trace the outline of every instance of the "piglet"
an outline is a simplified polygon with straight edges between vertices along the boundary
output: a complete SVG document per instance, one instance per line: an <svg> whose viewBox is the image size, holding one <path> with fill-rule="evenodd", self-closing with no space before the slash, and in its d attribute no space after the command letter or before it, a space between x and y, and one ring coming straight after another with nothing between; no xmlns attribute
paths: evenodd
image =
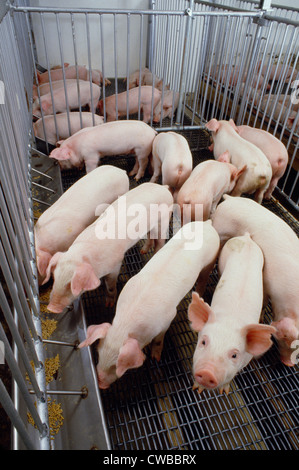
<svg viewBox="0 0 299 470"><path fill-rule="evenodd" d="M152 148L152 157L153 175L151 179L152 182L156 182L160 174L162 173L162 184L168 184L173 191L177 191L187 179L191 173L193 165L193 161L192 156L187 139L183 136L175 132L162 132L155 137Z"/></svg>
<svg viewBox="0 0 299 470"><path fill-rule="evenodd" d="M37 72L38 82L41 84L46 83L50 81L54 81L66 79L77 79L82 80L89 81L91 76L91 81L96 84L100 85L104 83L102 71L98 70L91 70L91 72L85 67L87 66L76 65L64 67L64 70L60 67L50 70L50 74L48 71L41 73ZM110 80L105 79L105 85L111 84Z"/></svg>
<svg viewBox="0 0 299 470"><path fill-rule="evenodd" d="M240 177L232 193L233 196L239 196L244 193L250 194L254 193L254 197L257 202L261 203L265 193L269 187L272 176L272 169L269 161L262 151L258 147L242 138L233 128L228 121L212 119L206 124L206 128L212 132L213 144L213 151L215 159L232 163L239 169L243 168L246 164L246 169ZM228 156L222 158L224 153L228 151Z"/></svg>
<svg viewBox="0 0 299 470"><path fill-rule="evenodd" d="M202 269L214 263L218 253L219 245L219 237L210 222L192 222L182 227L147 263L142 270L128 281L119 296L112 325L108 323L90 326L87 331L87 338L79 346L80 348L90 345L99 338L97 372L100 389L106 389L129 369L141 367L145 359L142 349L151 342L151 356L159 361L162 353L164 336L176 314L177 306L184 297L193 287Z"/></svg>
<svg viewBox="0 0 299 470"><path fill-rule="evenodd" d="M55 149L50 153L49 157L58 160L60 165L63 169L74 167L79 167L85 164L86 172L91 171L96 168L101 157L106 156L135 154L136 158L136 163L129 176L136 175L135 179L138 180L144 175L148 162L148 158L152 150L152 143L157 132L144 122L133 120L121 120L83 129L62 142L59 148Z"/></svg>
<svg viewBox="0 0 299 470"><path fill-rule="evenodd" d="M91 72L91 76L92 82L98 85L104 85L106 86L111 85L111 81L110 80L106 78L104 80L103 74L100 70L96 69L92 69ZM89 72L88 70L87 79L88 81L89 79Z"/></svg>
<svg viewBox="0 0 299 470"><path fill-rule="evenodd" d="M104 115L104 110L106 113L108 122L113 121L121 117L137 113L139 109L143 112L143 121L147 123L150 121L152 107L154 108L160 99L161 97L161 92L157 89L150 86L140 86L142 87L133 88L128 91L123 92L116 95L112 95L106 98L105 99L105 110L103 100L100 100L98 107L101 115Z"/></svg>
<svg viewBox="0 0 299 470"><path fill-rule="evenodd" d="M213 225L219 234L222 244L231 237L239 236L248 231L255 242L262 249L265 261L264 266L264 294L270 298L275 322L273 323L277 331L275 335L278 341L282 361L287 365L294 365L291 358L292 354L292 343L298 338L299 328L299 292L298 288L299 270L299 242L298 238L290 226L282 219L266 208L247 198L225 196L224 202L220 203L212 217Z"/></svg>
<svg viewBox="0 0 299 470"><path fill-rule="evenodd" d="M51 69L50 72L46 71L43 73L37 72L38 81L40 85L41 84L47 83L51 80L52 81L67 79L74 79L87 80L87 70L85 66L67 66L69 67Z"/></svg>
<svg viewBox="0 0 299 470"><path fill-rule="evenodd" d="M141 85L147 85L152 86L154 81L154 87L161 91L162 91L163 85L163 79L161 79L157 76L153 74L150 70L147 69L146 68L143 77L143 79ZM164 88L168 89L168 85ZM138 81L137 83L137 87L139 85Z"/></svg>
<svg viewBox="0 0 299 470"><path fill-rule="evenodd" d="M192 301L189 306L188 313L192 328L199 333L198 340L193 359L193 371L195 379L194 388L198 388L200 393L203 389L212 389L219 388L220 392L229 392L230 383L238 372L246 366L253 357L259 356L266 352L272 344L271 335L275 333L275 327L259 323L263 302L263 253L256 243L252 241L248 233L243 236L231 238L224 246L220 254L218 266L221 276L213 295L211 306L204 302L196 292L192 293Z"/></svg>
<svg viewBox="0 0 299 470"><path fill-rule="evenodd" d="M136 87L143 84L145 73L150 72L148 68L144 68L139 70L137 70L131 73L129 77L129 89ZM127 79L126 78L122 81L125 83Z"/></svg>
<svg viewBox="0 0 299 470"><path fill-rule="evenodd" d="M82 293L97 288L101 283L100 278L105 277L107 292L106 305L113 305L116 297L116 283L125 253L129 249L148 233L150 234L141 251L146 252L154 245L156 251L162 247L165 242L173 203L173 198L168 188L154 183L143 183L120 197L104 211L96 221L83 230L66 252L57 252L52 258L47 269L45 283L49 280L52 271L54 271L54 282L50 297L50 302L47 308L54 313L60 313Z"/></svg>
<svg viewBox="0 0 299 470"><path fill-rule="evenodd" d="M290 129L292 128L298 112L298 104L292 103L292 95L286 95L266 94L262 99L259 105L261 109L265 114L265 120L269 122L269 115L271 120L277 120L286 125L286 127ZM295 131L297 130L298 126L298 120L297 125Z"/></svg>
<svg viewBox="0 0 299 470"><path fill-rule="evenodd" d="M152 86L153 84L153 78L154 78L153 74L149 69L145 67L145 68L139 70L139 69L132 73L129 77L129 89L140 86L148 85ZM163 84L163 80L156 76L155 75L154 86L154 87L160 90L162 90ZM125 83L126 79L124 79Z"/></svg>
<svg viewBox="0 0 299 470"><path fill-rule="evenodd" d="M74 83L78 83L76 79L67 79L64 81L65 80L61 80L53 81L50 85L49 81L42 84L37 87L35 84L33 87L33 97L34 101L38 96L38 91L40 95L41 96L47 94L51 92L51 89L55 90L59 88L63 88L64 86L68 87L67 86Z"/></svg>
<svg viewBox="0 0 299 470"><path fill-rule="evenodd" d="M220 200L225 193L230 193L234 188L241 174L246 170L246 166L238 170L233 164L212 160L207 160L197 165L193 170L187 181L183 184L178 193L176 201L179 205L181 209L181 214L186 209L190 215L192 220L206 220L210 218Z"/></svg>
<svg viewBox="0 0 299 470"><path fill-rule="evenodd" d="M35 136L53 145L56 145L57 141L64 140L77 132L81 129L81 118L82 120L82 128L88 127L92 127L94 121L94 125L101 125L104 121L104 117L88 112L74 112L68 113L60 113L55 116L51 115L46 116L37 120L33 125L34 132Z"/></svg>
<svg viewBox="0 0 299 470"><path fill-rule="evenodd" d="M156 106L154 110L153 122L157 123L162 119L160 118L164 119L167 117L172 118L175 111L178 105L179 99L179 93L171 90L166 90L163 97L161 94L161 99Z"/></svg>
<svg viewBox="0 0 299 470"><path fill-rule="evenodd" d="M279 180L283 175L286 169L288 162L288 153L284 144L277 138L271 134L271 133L261 129L257 129L246 125L236 126L233 120L231 118L229 122L239 135L244 139L252 143L262 150L270 162L272 169L272 178L269 186L264 196L265 199L270 199L273 192Z"/></svg>
<svg viewBox="0 0 299 470"><path fill-rule="evenodd" d="M78 85L76 81L67 85L66 92L64 87L53 90L53 96L55 111L55 113L59 113L66 112L67 110L77 109L81 106L88 105L90 110L95 112L101 93L101 88L95 84L80 80L79 83L79 94L78 91ZM51 115L54 111L52 99L52 95L50 92L41 96L40 101L36 100L33 106L33 115L40 117L42 108L44 115Z"/></svg>
<svg viewBox="0 0 299 470"><path fill-rule="evenodd" d="M129 180L125 171L109 165L103 165L81 178L62 194L59 199L40 216L34 228L37 266L40 277L40 283L45 277L47 268L52 257L57 252L66 251L81 232L97 218L96 211L99 204L109 204L116 200L118 196L126 193L129 189Z"/></svg>

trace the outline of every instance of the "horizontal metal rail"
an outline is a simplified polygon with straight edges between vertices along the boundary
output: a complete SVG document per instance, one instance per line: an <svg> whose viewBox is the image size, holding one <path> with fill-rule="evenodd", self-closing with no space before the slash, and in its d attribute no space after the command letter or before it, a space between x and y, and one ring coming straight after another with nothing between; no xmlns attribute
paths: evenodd
<svg viewBox="0 0 299 470"><path fill-rule="evenodd" d="M244 11L236 10L228 6L228 11L223 12L219 11L213 12L184 11L178 10L169 10L165 11L155 10L129 10L127 9L123 10L119 9L115 10L111 9L95 9L67 8L34 7L25 7L11 6L11 9L16 12L37 13L52 13L59 14L64 13L71 14L98 15L120 15L126 15L133 16L138 15L153 16L151 15L160 16L189 16L187 15L196 16L247 16L254 17L260 14L256 11ZM220 9L221 5L219 5Z"/></svg>

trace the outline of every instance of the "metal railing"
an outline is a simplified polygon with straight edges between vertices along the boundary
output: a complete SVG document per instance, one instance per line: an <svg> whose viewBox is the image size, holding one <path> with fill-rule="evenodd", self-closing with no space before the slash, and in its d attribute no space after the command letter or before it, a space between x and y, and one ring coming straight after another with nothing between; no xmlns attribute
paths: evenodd
<svg viewBox="0 0 299 470"><path fill-rule="evenodd" d="M251 2L241 2L239 11L225 2L225 6L209 2L156 0L145 10L29 7L27 2L19 1L5 8L0 25L0 79L4 86L4 103L0 105L0 158L0 198L1 205L0 238L1 274L0 305L12 337L11 342L1 328L0 333L5 359L12 372L14 389L12 399L1 381L0 396L2 405L9 416L17 434L28 448L35 448L36 444L21 417L18 408L20 394L35 421L41 449L50 448L43 348L34 246L33 225L31 149L32 145L32 92L33 78L38 83L36 65L48 69L59 64L65 72L65 62L78 66L84 64L89 69L101 69L104 78L113 80L112 90L102 85L103 102L112 92L129 91L128 80L131 73L148 65L153 74L153 82L156 77L163 79L162 102L169 88L179 95L178 103L169 118L154 123L154 108L150 123L160 130L202 130L206 121L212 117L223 119L233 118L239 124L244 123L269 130L286 144L290 158L285 178L277 190L298 210L298 117L290 97L295 88L292 84L298 79L298 42L299 24L295 16L284 15L278 20L279 9L268 12L253 9ZM35 396L30 394L19 368L20 361L29 376ZM262 86L257 86L263 66ZM289 66L293 67L291 75L286 79ZM269 95L276 95L270 103ZM139 104L138 119L142 115ZM285 97L279 101L281 93ZM34 374L30 362L34 364Z"/></svg>
<svg viewBox="0 0 299 470"><path fill-rule="evenodd" d="M23 33L20 29L16 31L10 14L6 13L0 24L0 79L3 84L4 94L0 109L0 125L1 129L0 140L0 206L1 210L0 229L0 248L1 270L0 303L4 320L10 332L9 339L1 324L0 337L3 347L3 359L11 370L13 381L12 386L13 390L12 397L0 379L0 400L14 427L14 434L18 434L27 448L35 449L36 445L30 435L18 409L19 395L23 397L27 408L34 420L39 437L41 449L49 449L49 432L43 345L39 312L39 301L34 247L33 226L33 207L31 194L30 141L31 118L26 97L26 90L32 93L32 78L30 91L30 75L32 77L33 63L28 62L26 66L31 73L25 78L21 65L29 49L28 42L17 44L15 37ZM36 398L30 396L25 378L20 369L20 362L28 375ZM20 46L25 56L20 55Z"/></svg>

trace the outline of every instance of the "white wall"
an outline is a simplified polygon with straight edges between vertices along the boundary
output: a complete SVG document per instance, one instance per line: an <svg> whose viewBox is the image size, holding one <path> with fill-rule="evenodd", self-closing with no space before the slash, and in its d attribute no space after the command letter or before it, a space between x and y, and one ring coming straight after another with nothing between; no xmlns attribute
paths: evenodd
<svg viewBox="0 0 299 470"><path fill-rule="evenodd" d="M116 71L118 77L124 77L127 72L127 58L129 67L129 73L139 68L140 48L142 48L141 66L145 66L148 25L148 16L143 16L143 30L141 35L141 16L131 14L130 19L130 37L128 41L128 32L127 15L117 15L115 22L113 15L102 15L102 31L99 15L88 15L88 27L85 14L74 14L74 28L72 29L71 15L67 14L43 14L44 20L44 29L40 13L33 13L32 21L39 64L47 68L47 54L50 67L59 64L63 61L75 64L75 47L77 56L77 64L91 66L91 68L104 70L105 76L110 77L114 76ZM69 8L90 8L125 9L148 10L148 0L92 0L50 0L30 0L30 6ZM89 28L90 42L90 56L91 64L89 64L88 49L87 28ZM61 33L61 50L59 40L59 28ZM127 47L129 47L129 56L127 57ZM102 56L102 46L105 50ZM114 28L116 32L116 39L115 41ZM101 34L104 40L102 45ZM73 40L73 29L75 36Z"/></svg>
<svg viewBox="0 0 299 470"><path fill-rule="evenodd" d="M275 4L287 7L292 7L298 9L298 0L280 0L276 1L272 1L271 3L277 5Z"/></svg>

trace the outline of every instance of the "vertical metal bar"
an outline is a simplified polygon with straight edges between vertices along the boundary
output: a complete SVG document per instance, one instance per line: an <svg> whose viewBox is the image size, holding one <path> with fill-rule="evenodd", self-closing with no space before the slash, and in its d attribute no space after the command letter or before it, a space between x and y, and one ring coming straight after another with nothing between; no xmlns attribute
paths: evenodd
<svg viewBox="0 0 299 470"><path fill-rule="evenodd" d="M189 7L186 11L187 18L185 30L184 45L182 61L182 70L180 83L179 98L178 106L176 116L176 125L180 124L182 120L183 99L185 91L186 82L187 60L187 56L190 46L191 26L194 3L194 0L189 0Z"/></svg>
<svg viewBox="0 0 299 470"><path fill-rule="evenodd" d="M115 80L115 86L116 104L115 102L116 108L116 118L118 118L118 69L117 65L118 63L117 59L118 55L117 54L118 50L117 45L117 33L116 20L116 16L114 13L113 17L114 25L114 60ZM104 116L106 120L105 111L105 100L103 101L104 105ZM128 75L127 77L127 82L128 80Z"/></svg>
<svg viewBox="0 0 299 470"><path fill-rule="evenodd" d="M20 435L23 442L28 450L37 450L29 435L21 418L18 412L15 408L11 399L1 379L0 382L0 392L1 402L3 407L10 419L13 425L16 429Z"/></svg>
<svg viewBox="0 0 299 470"><path fill-rule="evenodd" d="M149 16L148 31L148 45L147 49L146 66L151 70L152 70L152 66L151 59L153 54L153 50L155 38L155 18L154 14ZM155 10L156 0L149 0L149 8L153 11Z"/></svg>
<svg viewBox="0 0 299 470"><path fill-rule="evenodd" d="M42 31L42 33L44 48L46 60L47 69L49 73L49 78L50 92L53 109L53 113L56 132L57 137L58 139L58 127L57 123L55 106L54 99L52 82L51 73L50 74L51 69L49 59L47 44L46 37L45 29L44 16L41 12L40 16ZM40 108L41 112L41 116L44 122L44 120L45 115L42 107L40 97L39 98ZM49 152L49 150L47 147L47 152Z"/></svg>
<svg viewBox="0 0 299 470"><path fill-rule="evenodd" d="M162 76L165 77L166 75L166 69L168 56L167 55L169 48L169 26L170 18L168 17L167 16L166 21L165 37L164 44L164 58L162 70L163 71ZM161 98L161 107L160 126L162 126L163 110L163 106L165 91L165 83L163 80L163 84ZM172 118L173 120L173 115Z"/></svg>
<svg viewBox="0 0 299 470"><path fill-rule="evenodd" d="M199 57L197 72L196 71L197 82L195 87L193 103L193 107L191 125L194 125L196 110L197 109L202 122L203 119L204 103L202 102L202 98L200 92L203 85L204 75L204 53L200 52ZM201 37L201 43L199 46L200 51L205 51L207 46L205 42L207 34L208 18L204 17L202 18L197 18L203 21L203 27L197 29L202 30ZM201 107L199 102L203 105Z"/></svg>
<svg viewBox="0 0 299 470"><path fill-rule="evenodd" d="M103 28L103 15L100 15L100 23L101 51L102 70L103 78L103 85L102 87L103 97L102 97L105 102L106 93L105 80L105 71L104 60L105 56L104 49L105 51L104 44L104 40L105 36Z"/></svg>
<svg viewBox="0 0 299 470"><path fill-rule="evenodd" d="M30 23L29 13L27 11L25 14L26 25L27 27L27 32L28 34L30 47L31 57L33 65L34 80L36 84L37 88L37 92L38 96L37 99L40 103L40 92L38 84L38 80L37 71L35 64L34 43L33 41L31 28ZM46 128L44 120L42 119L43 132L45 137L46 146L46 150L48 154L49 153L49 149L48 142L46 135Z"/></svg>
<svg viewBox="0 0 299 470"><path fill-rule="evenodd" d="M32 341L31 333L35 341L38 339L38 334L37 334L33 323L30 317L30 313L28 308L26 305L24 297L19 298L18 294L18 290L22 293L22 287L20 284L18 277L14 278L10 272L10 268L15 272L14 263L10 267L6 260L4 250L1 241L0 246L0 253L2 261L2 269L5 280L11 297L15 307L20 315L22 329L30 351L35 366L38 367L39 363ZM15 282L19 285L19 290L15 286ZM25 309L26 313L22 310ZM27 324L26 319L29 323ZM17 276L17 273L14 274ZM1 225L1 229L3 228Z"/></svg>
<svg viewBox="0 0 299 470"><path fill-rule="evenodd" d="M29 243L28 228L23 217L21 204L19 201L19 194L21 190L17 183L12 181L11 175L13 174L11 168L11 156L15 153L15 149L7 149L6 144L1 137L0 139L1 147L4 150L2 154L2 164L0 167L0 175L2 187L5 194L10 195L14 194L14 198L10 197L6 197L6 204L8 208L11 219L9 218L9 224L13 223L13 229L17 236L18 240L20 240L19 246L22 256L22 260L25 266L28 278L31 279L30 264L30 259L27 247ZM4 131L7 127L2 124L2 128Z"/></svg>
<svg viewBox="0 0 299 470"><path fill-rule="evenodd" d="M91 56L90 37L89 17L89 14L85 13L86 24L87 44L87 53L88 59L89 73L90 93L90 101L92 105L93 103L93 97L92 78L92 73ZM92 109L92 113L93 125L95 124L94 115L94 109Z"/></svg>
<svg viewBox="0 0 299 470"><path fill-rule="evenodd" d="M127 77L129 77L130 65L130 17L130 13L127 13ZM127 87L126 114L126 118L128 121L129 117L129 82L127 79ZM140 113L140 111L138 108L138 112ZM139 104L140 106L140 101Z"/></svg>
<svg viewBox="0 0 299 470"><path fill-rule="evenodd" d="M140 18L140 40L139 59L139 84L141 83L141 72L142 62L143 42L143 15L141 15ZM141 88L139 85L138 102L140 103L141 97ZM140 105L138 107L138 120L140 120ZM152 95L152 107L153 105L153 93ZM152 114L154 113L151 113L151 120L152 118Z"/></svg>
<svg viewBox="0 0 299 470"><path fill-rule="evenodd" d="M0 303L2 311L4 315L5 320L10 330L11 334L18 349L22 358L25 367L28 373L29 378L36 393L39 399L42 397L42 393L39 390L36 380L35 376L33 373L32 368L29 361L27 353L24 346L23 341L17 328L14 322L13 316L10 309L8 302L3 289L2 285L0 283Z"/></svg>
<svg viewBox="0 0 299 470"><path fill-rule="evenodd" d="M60 56L61 62L63 79L63 83L65 95L65 99L67 116L67 120L69 132L70 136L72 134L71 127L69 111L70 111L69 107L68 98L68 91L66 81L65 71L64 60L63 47L62 43L61 30L60 25L59 14L56 14L56 24L58 40ZM56 132L58 135L58 130L56 127Z"/></svg>
<svg viewBox="0 0 299 470"><path fill-rule="evenodd" d="M14 231L13 227L11 223L11 214L8 212L3 194L1 189L0 194L0 200L2 213L0 221L2 227L2 217L5 224L6 232L3 232L1 235L4 245L10 249L10 246L13 251L17 268L16 268L19 272L21 281L22 281L24 288L30 302L33 300L31 290L32 289L34 290L34 294L36 294L36 287L34 284L34 279L30 266L30 258L26 259L26 265L28 262L27 271L25 271L24 263L25 259L23 258L21 253L20 246L24 247L23 250L28 249L28 245L26 246L22 243L15 239ZM7 233L9 236L8 238Z"/></svg>
<svg viewBox="0 0 299 470"><path fill-rule="evenodd" d="M261 26L258 23L256 26L256 30L254 38L252 42L252 48L250 56L248 56L249 64L247 72L247 76L244 87L243 96L241 101L239 115L239 120L241 116L241 122L243 122L245 115L247 103L247 95L252 77L253 70L257 55L258 49L260 45L262 30Z"/></svg>
<svg viewBox="0 0 299 470"><path fill-rule="evenodd" d="M79 106L80 125L81 129L83 127L82 114L82 110L80 92L79 78L78 67L78 57L77 53L76 36L76 31L75 24L74 15L75 14L71 13L71 18L72 38L73 42L74 58L76 70L77 89Z"/></svg>
<svg viewBox="0 0 299 470"><path fill-rule="evenodd" d="M31 399L28 391L27 386L22 375L19 367L15 359L10 346L9 342L6 337L5 333L3 329L2 324L0 324L0 340L3 342L5 351L5 358L15 380L22 394L22 396L29 410L40 433L42 434L46 431L43 423L42 423L35 407ZM41 399L41 394L38 388L36 391ZM28 368L31 368L30 363Z"/></svg>

